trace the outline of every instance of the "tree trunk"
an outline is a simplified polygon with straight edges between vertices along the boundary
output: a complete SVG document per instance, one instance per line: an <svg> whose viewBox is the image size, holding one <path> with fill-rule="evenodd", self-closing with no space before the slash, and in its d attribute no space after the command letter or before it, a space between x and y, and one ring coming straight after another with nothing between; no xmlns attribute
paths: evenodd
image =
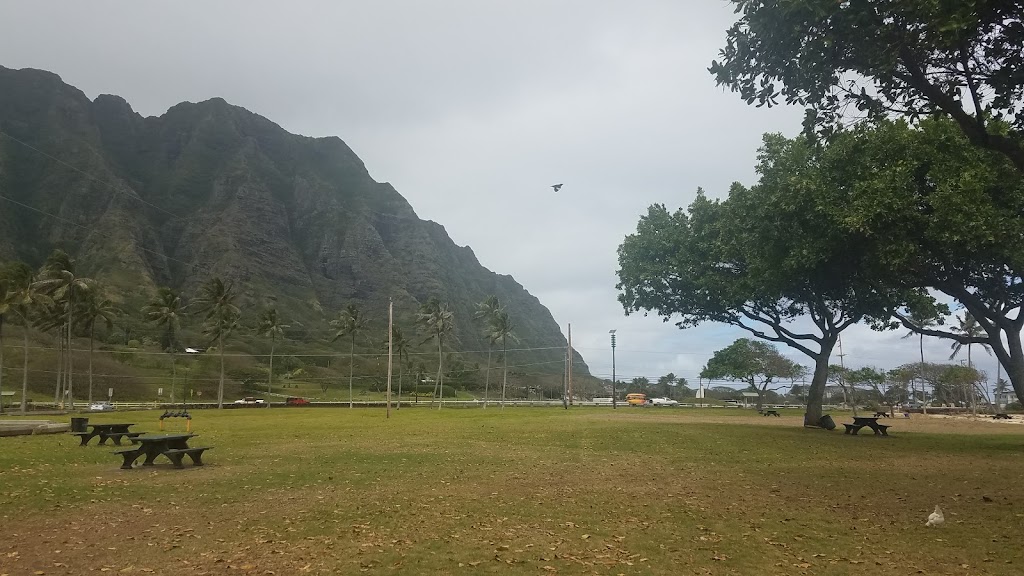
<svg viewBox="0 0 1024 576"><path fill-rule="evenodd" d="M923 374L924 366L925 362L923 348L923 334L919 334L919 338L920 360L921 361L920 368L920 380L922 391L922 413L927 415L927 394Z"/></svg>
<svg viewBox="0 0 1024 576"><path fill-rule="evenodd" d="M90 323L90 341L89 360L88 369L89 373L88 382L88 402L91 406L93 399L93 363L94 341L94 323Z"/></svg>
<svg viewBox="0 0 1024 576"><path fill-rule="evenodd" d="M439 363L437 380L436 385L439 390L439 396L435 391L435 396L437 396L439 400L438 405L438 409L440 409L443 402L443 363L442 344L440 334L438 334Z"/></svg>
<svg viewBox="0 0 1024 576"><path fill-rule="evenodd" d="M353 380L354 358L354 351L355 333L353 333L350 345L350 365L349 388L349 407L351 410L354 406L353 399Z"/></svg>
<svg viewBox="0 0 1024 576"><path fill-rule="evenodd" d="M272 346L270 356L269 370L268 377L268 408L270 405L270 401L269 397L272 393L272 386L273 366L274 352L276 341L276 336L272 334Z"/></svg>
<svg viewBox="0 0 1024 576"><path fill-rule="evenodd" d="M489 385L489 379L491 368L491 358L493 345L489 344L487 362L487 366L485 380L485 391L483 408L486 409L488 401Z"/></svg>
<svg viewBox="0 0 1024 576"><path fill-rule="evenodd" d="M64 334L64 326L58 327L57 346L57 377L54 398L54 408L58 407L62 400L64 371L65 367L64 352L65 343Z"/></svg>
<svg viewBox="0 0 1024 576"><path fill-rule="evenodd" d="M172 348L171 356L172 364L172 384L170 394L170 401L172 405L175 403L176 374L176 355Z"/></svg>
<svg viewBox="0 0 1024 576"><path fill-rule="evenodd" d="M67 347L68 355L67 393L69 409L74 410L73 382L73 353L72 330L72 294L69 290L68 311Z"/></svg>
<svg viewBox="0 0 1024 576"><path fill-rule="evenodd" d="M807 391L807 403L804 422L805 426L818 427L822 416L822 410L823 398L828 376L828 368L830 356L835 343L834 339L821 342L821 352L814 358L815 366L811 383Z"/></svg>
<svg viewBox="0 0 1024 576"><path fill-rule="evenodd" d="M1024 351L1022 351L1022 342L1020 333L1016 333L1013 331L1006 331L1007 343L1008 361L1005 365L1007 376L1016 395L1019 402L1024 402Z"/></svg>
<svg viewBox="0 0 1024 576"><path fill-rule="evenodd" d="M3 346L3 329L4 317L0 314L0 414L4 413L3 412L3 398L2 394L3 372L4 349Z"/></svg>
<svg viewBox="0 0 1024 576"><path fill-rule="evenodd" d="M29 330L28 325L28 319L24 317L25 323L23 330L23 372L22 387L21 410L21 414L24 415L27 410L27 392L28 370L28 334Z"/></svg>
<svg viewBox="0 0 1024 576"><path fill-rule="evenodd" d="M403 371L403 367L401 354L399 354L399 368L398 391L397 402L396 407L396 411L400 409L401 403L402 389Z"/></svg>
<svg viewBox="0 0 1024 576"><path fill-rule="evenodd" d="M506 395L507 375L507 356L506 339L503 335L502 339L503 349L503 376L502 387L501 408L504 408L505 399Z"/></svg>
<svg viewBox="0 0 1024 576"><path fill-rule="evenodd" d="M223 329L218 336L218 344L220 356L220 370L218 394L218 409L223 409L224 381L224 358L223 335Z"/></svg>

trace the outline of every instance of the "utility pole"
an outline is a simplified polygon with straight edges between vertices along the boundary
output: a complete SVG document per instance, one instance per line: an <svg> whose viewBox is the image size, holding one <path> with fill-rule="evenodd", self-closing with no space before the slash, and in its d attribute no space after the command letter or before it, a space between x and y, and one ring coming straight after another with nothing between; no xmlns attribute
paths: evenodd
<svg viewBox="0 0 1024 576"><path fill-rule="evenodd" d="M616 335L616 329L609 330L611 340L612 358L612 390L613 394L612 399L612 403L613 409L617 409L616 386L615 361Z"/></svg>
<svg viewBox="0 0 1024 576"><path fill-rule="evenodd" d="M568 324L568 329L567 362L568 368L567 377L568 401L570 407L573 403L572 367L573 363L572 346L572 341L571 324Z"/></svg>
<svg viewBox="0 0 1024 576"><path fill-rule="evenodd" d="M386 418L390 419L391 403L392 367L393 339L393 301L389 296L389 315L388 338L388 357L387 380L387 401Z"/></svg>

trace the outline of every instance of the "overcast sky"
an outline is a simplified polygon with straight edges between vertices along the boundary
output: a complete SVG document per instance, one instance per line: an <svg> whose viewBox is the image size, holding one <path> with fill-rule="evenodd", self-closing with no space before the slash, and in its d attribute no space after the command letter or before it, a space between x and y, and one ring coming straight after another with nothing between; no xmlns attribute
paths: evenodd
<svg viewBox="0 0 1024 576"><path fill-rule="evenodd" d="M103 93L120 94L142 115L161 115L173 104L219 97L262 115L297 134L342 137L364 161L375 180L392 183L422 217L442 223L457 244L471 246L485 267L513 276L546 305L563 328L572 323L573 341L596 376L611 376L610 329L618 330L617 377L657 376L671 371L692 381L713 352L746 333L718 324L682 331L653 317L625 316L616 298L617 247L652 202L686 207L701 186L712 196L724 194L732 181L752 184L756 149L764 132L798 133L802 110L754 108L715 84L707 70L735 16L725 0L603 2L546 0L488 1L483 0L271 2L0 1L0 66L51 70L92 98ZM889 368L918 358L917 339L901 340L904 331L881 334L857 326L844 336L845 365ZM924 351L929 361L946 361L950 342L926 338ZM976 350L974 356L994 380L995 362ZM808 366L809 358L787 351L796 360ZM548 186L564 183L558 194Z"/></svg>

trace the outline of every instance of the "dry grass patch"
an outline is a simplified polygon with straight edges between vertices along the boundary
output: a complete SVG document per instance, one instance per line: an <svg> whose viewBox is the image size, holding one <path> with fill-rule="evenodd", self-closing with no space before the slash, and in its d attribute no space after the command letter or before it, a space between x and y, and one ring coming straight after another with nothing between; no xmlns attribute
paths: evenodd
<svg viewBox="0 0 1024 576"><path fill-rule="evenodd" d="M77 448L69 437L23 437L0 443L0 574L78 574L98 572L180 574L496 573L551 574L917 574L1019 574L1024 555L1015 541L1024 526L1024 510L1012 480L1024 473L1024 429L969 422L933 429L931 419L895 420L892 438L857 437L800 428L798 415L769 418L707 410L601 410L597 409L403 410L386 421L382 411L333 409L201 412L194 419L200 445L216 445L203 468L121 471L109 448ZM947 523L939 529L924 528L925 516L937 502L945 508ZM154 422L156 413L136 413L127 421ZM104 421L125 420L122 415L103 415Z"/></svg>

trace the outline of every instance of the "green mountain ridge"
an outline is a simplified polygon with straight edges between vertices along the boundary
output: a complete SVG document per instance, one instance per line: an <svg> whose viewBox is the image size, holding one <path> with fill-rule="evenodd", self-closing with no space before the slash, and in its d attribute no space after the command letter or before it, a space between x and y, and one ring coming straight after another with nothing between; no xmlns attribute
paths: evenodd
<svg viewBox="0 0 1024 576"><path fill-rule="evenodd" d="M544 371L560 372L566 341L549 311L511 276L494 273L482 266L470 248L457 246L439 223L419 219L411 205L389 184L374 181L357 155L338 137L316 138L293 135L263 117L219 99L175 105L160 117L142 117L121 97L101 94L94 101L50 72L0 68L0 159L0 232L0 260L21 260L37 267L54 248L63 248L77 260L80 274L102 281L123 309L135 314L160 286L170 286L189 298L214 275L235 283L242 296L243 321L249 323L271 300L285 319L321 333L344 305L355 302L383 335L389 297L394 299L397 322L410 331L419 305L434 296L450 304L456 318L454 350L485 350L488 346L472 316L478 302L494 293L511 314L520 348L536 349L524 357ZM586 375L587 368L577 353L574 370Z"/></svg>

